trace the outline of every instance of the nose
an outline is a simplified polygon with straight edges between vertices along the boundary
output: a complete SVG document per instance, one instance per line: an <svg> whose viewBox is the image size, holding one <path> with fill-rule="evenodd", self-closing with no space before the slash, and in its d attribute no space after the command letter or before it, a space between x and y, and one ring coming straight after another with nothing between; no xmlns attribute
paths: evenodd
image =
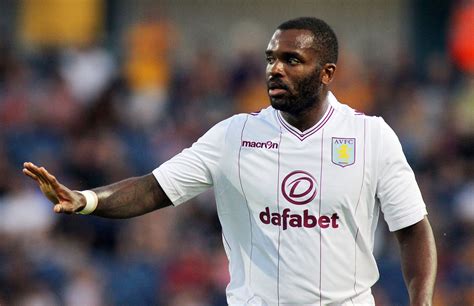
<svg viewBox="0 0 474 306"><path fill-rule="evenodd" d="M284 75L284 65L281 61L277 60L276 60L272 63L267 65L267 73L269 77L273 77L280 76L280 77Z"/></svg>

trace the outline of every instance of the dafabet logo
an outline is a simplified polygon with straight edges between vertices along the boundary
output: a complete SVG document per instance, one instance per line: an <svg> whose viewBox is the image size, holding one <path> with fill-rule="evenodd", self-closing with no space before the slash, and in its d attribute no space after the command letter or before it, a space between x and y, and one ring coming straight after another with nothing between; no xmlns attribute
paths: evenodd
<svg viewBox="0 0 474 306"><path fill-rule="evenodd" d="M261 223L282 227L283 230L287 230L288 227L297 228L305 227L306 228L312 228L318 226L322 229L339 227L339 217L337 213L333 213L331 216L327 215L316 216L311 214L309 209L305 209L300 213L292 213L291 209L286 207L280 213L280 209L276 212L271 212L268 205L259 215ZM295 170L286 175L282 181L281 188L281 193L288 203L295 205L316 205L315 201L313 201L318 193L318 185L314 176L307 172L302 170ZM287 206L280 202L279 207Z"/></svg>
<svg viewBox="0 0 474 306"><path fill-rule="evenodd" d="M281 190L283 195L287 201L293 204L298 205L303 205L308 203L312 201L315 197L317 193L317 184L315 179L312 175L307 172L300 170L289 173L282 181Z"/></svg>

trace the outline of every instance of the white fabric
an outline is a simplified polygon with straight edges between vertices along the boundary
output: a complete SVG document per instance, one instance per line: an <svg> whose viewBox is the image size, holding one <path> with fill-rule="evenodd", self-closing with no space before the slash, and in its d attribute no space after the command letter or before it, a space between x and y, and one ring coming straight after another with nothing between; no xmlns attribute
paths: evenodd
<svg viewBox="0 0 474 306"><path fill-rule="evenodd" d="M321 120L312 128L302 133L284 121L278 111L269 107L256 114L242 114L234 116L214 126L190 148L185 150L152 172L174 205L178 205L213 186L219 215L223 230L223 243L228 256L231 280L227 288L227 300L230 305L333 305L374 305L370 289L379 277L373 253L374 236L380 208L392 232L424 219L426 209L412 171L407 163L396 135L381 118L365 116L340 103L329 93L330 106Z"/></svg>
<svg viewBox="0 0 474 306"><path fill-rule="evenodd" d="M92 213L93 212L94 212L97 207L98 203L98 197L96 193L94 191L90 190L85 190L83 191L77 191L80 193L85 197L86 201L86 205L82 210L77 212L77 214L87 215Z"/></svg>

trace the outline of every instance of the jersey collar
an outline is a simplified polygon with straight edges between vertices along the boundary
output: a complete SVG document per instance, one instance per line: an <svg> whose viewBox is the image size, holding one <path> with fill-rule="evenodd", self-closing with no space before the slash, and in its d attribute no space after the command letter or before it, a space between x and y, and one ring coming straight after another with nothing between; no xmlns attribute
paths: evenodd
<svg viewBox="0 0 474 306"><path fill-rule="evenodd" d="M329 105L325 113L319 121L312 127L302 132L288 123L283 117L280 112L281 111L276 110L277 117L279 122L280 122L281 126L287 130L301 141L304 140L318 131L329 121L334 112L333 101L331 100L335 99L334 95L330 92L328 92L328 98Z"/></svg>

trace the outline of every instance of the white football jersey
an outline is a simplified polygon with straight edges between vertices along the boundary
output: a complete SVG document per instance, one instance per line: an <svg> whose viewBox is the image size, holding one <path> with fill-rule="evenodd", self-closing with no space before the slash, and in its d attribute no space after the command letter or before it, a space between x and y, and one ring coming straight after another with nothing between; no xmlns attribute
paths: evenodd
<svg viewBox="0 0 474 306"><path fill-rule="evenodd" d="M374 237L380 208L391 232L413 224L423 219L427 212L413 172L407 162L397 136L381 118L366 116L339 102L329 93L329 107L320 121L311 128L302 132L288 124L276 109L269 107L258 113L236 115L215 125L194 144L152 172L174 205L178 205L214 186L218 214L223 230L223 243L228 256L231 280L226 290L228 305L374 305L370 289L379 276L373 253Z"/></svg>

